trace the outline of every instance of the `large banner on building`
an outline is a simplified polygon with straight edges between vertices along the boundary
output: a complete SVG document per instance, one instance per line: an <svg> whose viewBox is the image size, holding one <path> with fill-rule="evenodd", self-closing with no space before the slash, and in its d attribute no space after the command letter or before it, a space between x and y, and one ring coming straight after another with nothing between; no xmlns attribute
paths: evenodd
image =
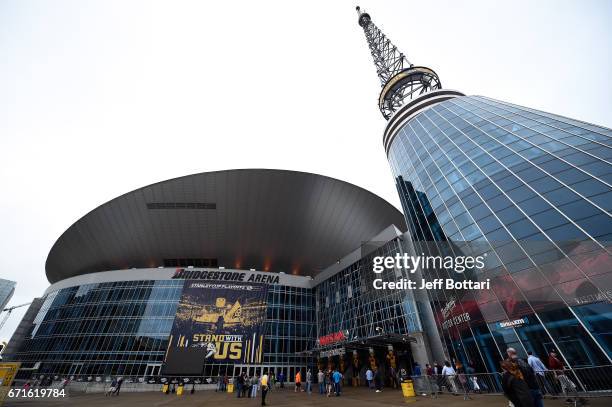
<svg viewBox="0 0 612 407"><path fill-rule="evenodd" d="M267 310L267 284L251 282L210 282L199 280L186 280L171 332L163 370L164 375L200 375L205 364L218 363L228 364L241 363L261 363L263 359L263 350L264 326Z"/></svg>

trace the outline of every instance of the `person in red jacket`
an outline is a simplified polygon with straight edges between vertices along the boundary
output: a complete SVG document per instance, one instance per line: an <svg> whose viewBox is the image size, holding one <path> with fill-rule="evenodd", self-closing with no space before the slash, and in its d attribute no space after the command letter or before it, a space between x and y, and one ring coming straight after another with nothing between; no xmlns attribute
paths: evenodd
<svg viewBox="0 0 612 407"><path fill-rule="evenodd" d="M548 365L549 363L549 369L553 371L558 381L561 386L561 390L565 397L569 397L565 400L570 403L574 401L568 396L570 392L576 396L577 396L577 389L575 384L569 379L565 373L565 368L562 360L559 358L553 349L549 354ZM582 402L582 398L580 401Z"/></svg>

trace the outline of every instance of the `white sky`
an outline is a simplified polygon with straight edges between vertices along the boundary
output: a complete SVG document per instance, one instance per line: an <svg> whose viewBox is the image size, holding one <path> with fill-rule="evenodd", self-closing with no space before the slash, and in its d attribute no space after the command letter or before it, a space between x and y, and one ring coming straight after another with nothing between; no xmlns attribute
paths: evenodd
<svg viewBox="0 0 612 407"><path fill-rule="evenodd" d="M380 86L362 30L356 23L355 1L165 1L0 1L0 277L18 281L12 305L30 301L49 286L43 271L47 253L60 234L81 216L110 199L147 184L192 173L235 168L280 168L318 173L351 182L377 193L399 207L399 202L381 142L385 122L376 105ZM444 87L484 95L612 127L612 84L611 75L612 1L379 1L365 0L360 4L413 63L436 69ZM24 312L16 310L0 333L0 339L9 339Z"/></svg>

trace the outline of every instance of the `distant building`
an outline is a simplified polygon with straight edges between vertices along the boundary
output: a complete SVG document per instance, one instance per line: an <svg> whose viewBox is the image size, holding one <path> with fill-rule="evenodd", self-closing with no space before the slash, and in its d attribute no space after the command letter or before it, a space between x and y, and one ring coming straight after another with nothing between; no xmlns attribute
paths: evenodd
<svg viewBox="0 0 612 407"><path fill-rule="evenodd" d="M14 294L16 282L4 279L0 279L0 310L4 309Z"/></svg>

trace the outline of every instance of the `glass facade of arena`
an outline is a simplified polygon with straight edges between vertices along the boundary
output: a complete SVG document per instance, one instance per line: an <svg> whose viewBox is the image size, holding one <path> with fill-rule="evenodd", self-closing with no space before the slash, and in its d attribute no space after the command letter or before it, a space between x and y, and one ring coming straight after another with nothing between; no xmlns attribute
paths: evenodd
<svg viewBox="0 0 612 407"><path fill-rule="evenodd" d="M373 290L373 282L375 278L387 281L395 281L403 277L398 269L386 269L380 274L373 274L372 269L372 257L377 256L392 256L403 251L401 239L394 239L360 259L324 281L316 287L316 300L318 337L341 331L349 331L348 339L363 339L379 335L375 328L379 328L386 332L391 332L399 334L422 331L421 324L415 302L411 291L405 290Z"/></svg>
<svg viewBox="0 0 612 407"><path fill-rule="evenodd" d="M550 349L557 349L570 367L608 365L612 357L612 268L610 262L610 242L612 238L612 130L554 115L478 96L452 98L421 111L395 132L388 155L410 232L417 246L425 242L447 242L451 248L469 241L477 244L473 254L487 253L486 268L473 277L479 280L491 279L491 291L446 290L431 297L438 325L450 357L474 364L478 371L498 371L498 363L508 346L516 347L523 356L530 350L544 359Z"/></svg>
<svg viewBox="0 0 612 407"><path fill-rule="evenodd" d="M390 379L389 351L393 351L396 369L401 368L411 372L415 361L410 345L402 340L423 330L417 302L411 290L399 290L373 289L374 279L385 281L397 281L407 276L401 270L394 268L385 269L379 274L373 273L373 257L378 256L394 256L405 252L404 243L405 236L399 236L387 242L371 242L362 247L360 259L341 269L318 284L315 288L317 319L317 337L324 338L340 333L342 338L339 342L325 343L317 343L317 349L322 351L317 362L319 367L331 369L338 367L349 381L361 379L361 383L366 383L365 378L367 367L377 366L382 368L381 375L385 383ZM349 355L343 356L326 356L324 352L331 352L338 348ZM385 336L390 333L394 339Z"/></svg>
<svg viewBox="0 0 612 407"><path fill-rule="evenodd" d="M61 289L48 294L34 322L33 329L14 358L22 362L22 367L31 368L40 362L36 374L46 374L94 376L98 375L155 376L159 374L179 300L183 289L184 280L148 280L144 281L126 281L90 284ZM307 365L307 358L297 354L314 346L314 299L311 289L274 285L269 288L263 368L290 371ZM204 376L213 377L224 374L233 375L242 370L247 371L252 375L254 367L249 366L216 364L205 366Z"/></svg>

